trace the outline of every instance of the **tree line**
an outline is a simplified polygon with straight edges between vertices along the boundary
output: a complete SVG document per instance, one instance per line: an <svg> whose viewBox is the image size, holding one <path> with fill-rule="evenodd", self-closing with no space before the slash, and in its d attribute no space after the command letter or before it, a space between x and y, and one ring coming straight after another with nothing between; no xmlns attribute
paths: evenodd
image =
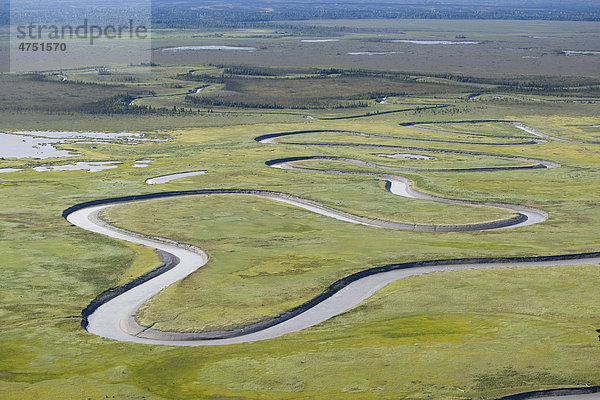
<svg viewBox="0 0 600 400"><path fill-rule="evenodd" d="M204 106L208 107L217 106L236 108L247 108L270 109L347 109L368 107L368 103L364 101L344 103L303 103L287 105L272 103L252 103L240 101L230 100L220 97L210 97L186 95L185 102L197 106Z"/></svg>

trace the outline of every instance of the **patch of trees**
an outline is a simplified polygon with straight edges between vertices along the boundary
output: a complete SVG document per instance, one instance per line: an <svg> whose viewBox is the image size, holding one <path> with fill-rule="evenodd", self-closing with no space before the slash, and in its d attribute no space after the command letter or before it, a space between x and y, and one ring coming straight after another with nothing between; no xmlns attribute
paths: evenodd
<svg viewBox="0 0 600 400"><path fill-rule="evenodd" d="M32 81L41 82L47 82L59 84L64 85L80 85L100 87L121 88L125 88L125 86L120 84L115 84L100 82L83 81L79 80L74 80L70 79L65 81L57 81L56 78L51 75L39 73L31 73L23 76ZM121 81L130 81L134 82L135 78L131 77L131 79L125 78Z"/></svg>
<svg viewBox="0 0 600 400"><path fill-rule="evenodd" d="M340 76L353 77L364 77L385 78L396 79L394 80L415 81L415 74L411 74L404 72L392 72L376 71L361 69L344 69L330 68L332 69L321 70L316 72L317 74L326 76L328 75L335 74Z"/></svg>
<svg viewBox="0 0 600 400"><path fill-rule="evenodd" d="M187 72L189 73L178 74L177 79L188 81L214 83L221 84L225 83L225 78L207 74L196 74L191 72Z"/></svg>
<svg viewBox="0 0 600 400"><path fill-rule="evenodd" d="M538 76L534 77L526 76L515 76L503 78L483 77L478 77L456 74L415 74L414 75L439 78L460 82L503 86L521 88L528 88L544 90L548 90L552 89L559 90L563 90L570 87L576 87L600 85L600 81L594 78L561 76Z"/></svg>
<svg viewBox="0 0 600 400"><path fill-rule="evenodd" d="M272 72L265 68L248 66L230 66L223 69L223 75L239 75L260 76L276 76L276 73Z"/></svg>
<svg viewBox="0 0 600 400"><path fill-rule="evenodd" d="M276 76L280 77L295 74L304 74L316 72L318 69L311 69L304 67L272 67L260 66L242 65L220 64L208 64L208 66L225 70L234 74L241 74L261 76Z"/></svg>
<svg viewBox="0 0 600 400"><path fill-rule="evenodd" d="M250 108L273 109L284 109L285 107L281 105L264 103L250 103L238 101L229 100L222 98L218 97L212 98L206 97L202 97L187 95L185 98L185 102L198 106L219 106L237 108Z"/></svg>
<svg viewBox="0 0 600 400"><path fill-rule="evenodd" d="M368 92L346 97L346 99L351 100L370 100L374 99L379 100L389 97L395 97L406 96L409 94L405 92Z"/></svg>
<svg viewBox="0 0 600 400"><path fill-rule="evenodd" d="M178 108L175 105L172 109L161 107L155 107L143 105L139 105L131 104L135 97L125 94L123 95L118 95L98 101L86 103L80 106L78 111L79 111L91 114L136 114L141 115L146 114L177 115L182 114L197 113L190 109L186 109L182 107Z"/></svg>
<svg viewBox="0 0 600 400"><path fill-rule="evenodd" d="M136 98L126 94L118 95L97 101L86 103L80 106L80 111L92 114L151 114L156 112L156 110L149 106L145 106L129 105Z"/></svg>
<svg viewBox="0 0 600 400"><path fill-rule="evenodd" d="M285 105L273 103L251 103L247 102L230 100L220 97L206 97L187 95L185 101L196 106L204 106L208 107L213 106L218 106L236 108L247 108L270 109L346 109L368 107L368 102L331 103L300 103L288 105Z"/></svg>
<svg viewBox="0 0 600 400"><path fill-rule="evenodd" d="M224 70L220 75L202 74L191 71L177 75L178 79L189 81L199 81L213 83L225 83L228 78L234 77L241 79L254 76L259 77L278 77L278 79L306 79L325 78L334 76L347 77L363 77L386 78L397 80L410 81L414 81L419 77L425 76L446 77L451 75L425 75L403 72L374 71L370 70L358 69L324 68L325 69L309 68L274 68L258 66L232 65L209 65ZM289 77L289 74L297 74L302 76Z"/></svg>
<svg viewBox="0 0 600 400"><path fill-rule="evenodd" d="M600 10L598 6L584 2L571 1L569 4L544 1L524 4L516 1L511 4L498 5L479 3L474 5L472 1L452 2L438 2L433 8L431 2L419 1L412 1L409 6L405 0L400 5L387 2L335 2L331 1L317 2L298 2L294 3L279 1L232 4L228 8L218 7L195 8L191 3L187 5L185 1L174 4L170 2L159 1L154 3L152 21L154 27L181 28L260 28L273 27L297 33L301 30L306 34L322 34L326 31L342 30L338 28L294 25L286 22L278 26L277 21L291 21L327 19L491 19L600 21Z"/></svg>

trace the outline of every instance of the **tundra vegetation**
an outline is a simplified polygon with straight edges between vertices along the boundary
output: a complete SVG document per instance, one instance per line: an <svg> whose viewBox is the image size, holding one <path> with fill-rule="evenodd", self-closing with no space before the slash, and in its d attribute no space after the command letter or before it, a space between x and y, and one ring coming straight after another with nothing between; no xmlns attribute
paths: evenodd
<svg viewBox="0 0 600 400"><path fill-rule="evenodd" d="M0 174L0 244L2 274L0 316L0 395L7 399L60 398L187 399L210 398L448 398L492 398L531 390L599 385L599 265L443 272L409 278L390 284L360 306L312 328L268 341L220 347L182 348L121 343L94 336L81 329L81 311L101 292L127 283L162 264L158 255L148 248L102 237L70 225L60 214L74 204L103 198L176 190L236 188L273 190L304 197L353 214L416 224L454 224L484 222L512 216L505 210L401 198L386 192L384 182L377 177L326 172L374 172L378 170L332 160L302 160L292 165L322 171L288 171L267 167L266 161L289 157L327 156L362 160L376 164L437 171L385 171L408 177L420 191L450 198L528 205L548 211L549 219L541 224L497 231L440 233L396 231L350 224L263 199L238 194L155 200L113 207L101 218L126 229L192 244L207 250L211 258L207 265L146 303L135 317L141 324L164 330L197 331L237 327L274 316L313 298L336 280L366 268L411 261L471 257L540 256L598 251L600 172L600 83L596 56L568 56L557 53L587 31L575 22L536 24L508 22L497 36L517 42L544 41L522 36L557 36L559 44L545 54L561 66L576 64L571 75L559 74L551 66L541 65L537 75L523 75L530 59L510 53L521 63L504 64L486 74L483 67L448 68L444 61L420 71L421 54L412 65L374 58L353 62L347 53L361 46L380 51L388 39L434 39L487 41L484 47L497 40L475 23L469 32L448 31L455 21L435 21L438 30L424 34L422 25L409 20L402 35L396 21L377 21L379 32L339 30L331 21L318 20L273 27L213 28L156 31L157 62L151 75L136 74L134 66L111 70L88 69L0 76L0 130L5 131L56 131L140 132L157 141L69 142L55 146L80 155L69 159L4 158L0 167L23 170ZM316 26L340 35L341 42L304 43L299 51L273 64L274 48L292 51ZM255 45L257 52L163 52L162 48L196 44ZM118 168L91 173L84 171L36 172L33 167L119 160ZM560 163L560 168L548 168L458 172L442 170L529 166L532 158ZM161 185L145 185L147 178L202 169L206 174L174 180ZM559 139L522 144L542 139L502 121L516 121ZM256 136L295 131L311 132L279 139L280 143L258 143ZM337 46L335 62L318 62L325 46ZM437 159L391 159L381 154L415 153ZM312 54L305 65L284 65L305 52ZM417 52L413 44L394 43L398 51ZM440 55L451 61L454 49L440 48ZM134 168L137 160L152 160L148 168Z"/></svg>

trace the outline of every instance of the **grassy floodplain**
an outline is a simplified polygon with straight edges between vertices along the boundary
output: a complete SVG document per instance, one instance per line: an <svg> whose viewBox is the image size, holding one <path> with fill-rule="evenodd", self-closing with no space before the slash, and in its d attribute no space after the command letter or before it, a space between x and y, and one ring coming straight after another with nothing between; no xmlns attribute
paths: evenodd
<svg viewBox="0 0 600 400"><path fill-rule="evenodd" d="M403 232L353 225L249 196L219 196L151 201L112 208L103 218L127 229L198 245L211 255L209 264L148 302L137 315L139 322L159 328L189 331L239 326L278 314L315 296L335 280L362 269L392 263L443 258L529 256L598 251L600 144L551 142L534 145L503 145L530 135L504 123L460 123L471 120L515 120L561 139L600 142L597 83L592 57L579 64L583 77L535 77L549 86L544 89L510 88L498 78L465 82L437 75L416 76L417 65L399 76L357 76L314 69L267 68L275 77L225 73L224 69L239 66L239 54L221 54L223 66L209 65L180 55L156 67L153 77L121 73L99 76L96 69L66 71L67 83L48 73L41 77L2 75L0 130L134 131L172 140L129 145L125 143L61 144L82 156L64 159L3 159L0 168L24 168L21 172L0 174L0 245L2 274L0 316L0 397L8 399L70 398L169 399L229 398L490 399L527 390L600 384L598 265L444 272L405 279L389 285L360 306L313 328L268 341L222 347L180 348L120 343L90 335L81 328L81 310L102 291L126 283L161 264L154 251L73 228L60 215L65 208L81 202L103 198L173 190L232 188L275 190L300 196L355 214L405 222L434 223L481 222L506 217L505 211L398 198L385 191L383 182L375 177L274 169L264 165L267 160L297 156L347 157L384 165L432 168L467 168L527 165L522 161L484 156L507 155L560 162L561 168L529 170L464 172L403 172L421 191L453 198L530 205L550 212L546 223L510 230L464 233ZM134 98L136 106L186 110L137 114L126 108L108 115L90 112L94 105L118 95ZM121 161L117 168L100 172L35 172L32 167L64 164L77 161ZM356 132L389 136L397 139L314 133L283 139L281 144L256 143L255 136L300 130ZM216 43L212 31L202 38L165 31L160 46ZM305 168L373 172L377 170L320 159L295 163ZM153 186L143 183L152 176L203 169L207 174ZM217 41L249 45L265 32L231 31ZM238 105L198 105L185 100L187 96L237 99ZM419 27L401 37L413 39L455 38L457 29L424 35ZM408 153L438 157L422 161L384 158L379 154ZM334 143L393 144L422 150L326 145ZM399 126L409 122L428 122L422 127L463 133L458 135ZM247 54L252 64L269 63L274 56ZM527 42L520 34L542 35L539 28L507 35ZM372 36L350 38L370 48ZM133 168L135 160L152 160L148 168ZM342 54L335 63L324 62L324 66L349 65ZM575 41L564 24L560 40ZM505 63L503 73L517 74L519 68ZM352 102L367 102L355 108L335 107ZM300 87L305 91L299 100L289 94ZM442 153L435 150L474 152L478 155ZM193 69L199 80L181 79ZM466 39L492 40L474 32ZM565 65L576 61L554 53ZM512 77L504 80L530 81L532 77ZM51 105L58 93L65 101ZM317 90L330 87L331 97ZM478 137L477 133L509 138ZM391 81L397 89L384 88Z"/></svg>
<svg viewBox="0 0 600 400"><path fill-rule="evenodd" d="M123 166L115 171L92 174L77 172L48 173L44 176L29 170L1 177L7 202L2 222L11 228L11 239L31 240L27 259L14 244L5 243L13 270L5 289L15 299L5 312L6 374L2 378L8 392L23 387L28 394L51 393L69 382L67 377L82 374L99 393L113 393L121 396L145 393L167 398L193 398L215 394L248 397L344 396L353 391L359 397L452 397L458 392L470 396L494 396L534 388L594 383L595 322L594 279L598 266L585 267L444 273L394 283L363 305L314 329L270 341L224 348L186 349L119 344L92 337L80 329L77 314L97 293L140 273L141 258L149 269L157 263L150 251L69 228L56 232L53 226L69 226L60 217L61 210L75 202L103 197L163 190L229 187L274 189L300 195L362 214L372 213L373 199L405 208L409 202L389 196L375 178L274 170L264 165L264 160L297 154L320 154L321 148L255 143L253 138L262 133L289 131L298 125L268 125L172 131L173 141L136 146L132 155L130 146L99 144L96 149L70 145L91 160L155 158L151 171ZM476 173L413 173L409 175L421 189L448 196L535 204L551 213L548 223L513 231L461 234L432 234L387 231L347 224L257 199L230 197L159 201L115 208L108 217L125 227L194 244L209 250L212 260L204 269L163 292L140 312L141 322L158 322L157 327L184 330L234 326L279 313L315 295L335 279L367 267L412 260L472 256L540 255L594 250L598 239L592 227L599 218L593 205L598 159L592 146L550 143L544 145L516 147L508 152L562 162L562 169ZM379 132L399 137L405 130L372 117L373 122L303 122L306 128ZM193 169L207 169L207 175L175 181L156 189L143 184L146 177ZM48 350L48 340L58 346L67 340L72 351L95 352L93 361L81 359ZM450 221L458 216L456 206L433 203L422 206ZM54 287L71 282L70 288L43 297L38 289L24 293L20 286L30 278L29 288ZM370 150L328 148L327 153L367 160ZM170 383L153 386L161 369L150 364L169 366ZM142 355L143 362L116 355L128 349ZM35 193L43 189L49 196L41 205ZM182 302L199 305L170 312ZM336 364L337 376L320 376ZM397 370L407 371L407 380L397 381ZM24 201L31 205L28 213L19 212ZM34 380L18 371L37 371ZM484 210L470 218L487 218ZM171 151L184 156L174 159L168 156ZM488 162L467 160L469 166ZM517 345L520 351L505 351Z"/></svg>
<svg viewBox="0 0 600 400"><path fill-rule="evenodd" d="M328 219L286 206L274 205L265 200L224 196L216 200L209 197L174 200L159 200L117 207L105 213L108 220L135 231L154 234L158 225L165 229L165 236L206 249L215 257L204 270L214 272L217 285L200 273L184 282L181 290L198 298L199 307L174 315L170 311L182 296L174 286L149 303L141 312L140 319L146 326L155 322L158 329L203 330L234 327L280 313L317 295L338 278L368 267L415 259L469 257L476 245L479 253L488 256L514 256L522 254L523 249L537 248L537 255L553 254L558 239L574 244L586 236L594 243L596 232L585 233L581 230L557 237L541 224L520 230L477 233L477 244L472 243L473 234L430 235L422 233L391 232L334 221L325 222L326 228L317 229L308 221ZM303 146L256 144L250 135L248 142L258 160L251 162L252 157L242 157L249 152L242 149L228 153L231 159L244 159L262 171L257 175L237 177L230 183L222 180L228 170L210 171L193 182L201 180L204 188L270 188L310 198L356 214L431 225L439 219L441 223L473 222L506 217L497 211L398 198L386 192L378 178L273 170L261 165L265 156L275 158L283 154L292 155ZM432 193L448 193L448 197L535 205L551 213L549 223L558 229L569 220L593 217L593 198L583 209L581 199L587 196L588 185L571 184L569 166L558 169L453 173L436 172L410 173L417 185ZM328 168L331 161L304 161L302 165L312 168ZM563 163L581 161L583 154L577 150L563 158ZM537 145L526 154L544 157L544 145ZM234 240L227 235L232 227L239 227L239 236ZM167 188L191 187L175 180ZM352 241L352 256L340 256ZM397 240L403 243L401 253L395 256ZM360 168L335 165L336 169L360 170ZM343 156L354 157L352 150L344 149ZM570 188L564 194L557 193L557 187ZM584 179L591 185L596 178L592 175ZM236 210L235 203L246 210L240 213ZM176 214L180 223L169 223ZM274 297L280 300L269 302L264 300ZM329 147L327 155L337 154ZM311 149L311 153L318 154L320 149ZM569 197L578 199L569 205ZM281 279L289 274L295 279ZM185 231L180 227L190 223ZM258 289L245 291L250 286Z"/></svg>

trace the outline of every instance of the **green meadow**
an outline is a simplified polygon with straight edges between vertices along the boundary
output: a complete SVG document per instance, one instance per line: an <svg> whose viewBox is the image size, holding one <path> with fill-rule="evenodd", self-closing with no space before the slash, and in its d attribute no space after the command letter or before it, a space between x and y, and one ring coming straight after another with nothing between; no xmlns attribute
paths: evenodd
<svg viewBox="0 0 600 400"><path fill-rule="evenodd" d="M70 225L60 214L71 205L93 200L138 194L197 189L261 189L291 194L360 216L416 224L457 225L493 221L514 216L506 210L403 198L387 192L383 179L355 173L383 173L408 177L421 192L454 199L528 205L550 213L546 222L514 229L450 233L397 231L348 223L250 195L212 195L153 200L111 207L100 215L104 220L122 228L197 246L209 253L209 263L145 303L135 317L140 324L158 329L191 332L234 328L270 318L316 297L335 281L358 271L389 264L449 258L543 256L598 251L600 215L600 127L598 85L587 58L580 76L547 75L538 77L518 76L521 65L486 78L477 67L469 79L432 72L377 71L380 61L350 63L343 53L332 63L308 67L271 64L273 48L289 49L294 38L270 37L271 31L235 30L215 38L212 32L160 31L155 46L226 43L248 44L259 37L266 54L249 54L246 63L227 53L222 63L193 61L189 54L176 54L157 65L150 77L122 71L100 76L94 68L66 72L67 83L52 75L0 75L0 130L138 132L162 141L56 144L81 156L45 159L4 157L0 168L19 168L23 171L0 174L0 397L4 399L429 399L490 399L531 390L600 385L599 265L468 270L431 273L394 282L357 307L313 327L270 340L227 346L174 347L117 342L90 334L81 327L81 312L99 293L125 284L161 265L161 259L152 249L104 237ZM310 172L270 168L265 162L283 157L338 156L392 167L434 169L442 171L390 171L323 159L292 162ZM33 167L62 165L81 161L119 161L118 167L99 172L73 171L36 172ZM377 50L386 44L363 32L344 36L338 51L346 54L358 45ZM508 124L481 120L517 121L557 138L586 142L515 143L537 138ZM478 171L443 171L449 169L529 166L533 158L559 163L561 168ZM200 169L207 173L152 186L145 183L148 178ZM516 33L512 22L500 36L518 43L543 30L538 25ZM568 45L574 25L579 36L587 25L557 24L551 29ZM277 139L278 143L258 143L257 136L294 131L316 131ZM428 40L461 33L453 22L428 35ZM423 26L411 21L401 38L423 39ZM430 156L437 160L391 159L381 155L406 153ZM466 33L467 39L490 40L478 22ZM389 20L378 27L392 40L398 33ZM136 160L152 160L146 168L134 168ZM116 96L134 100L134 107L120 102ZM99 105L112 107L105 114L93 110ZM427 130L401 126L414 121ZM197 104L188 97L208 99ZM295 58L285 55L282 64Z"/></svg>

